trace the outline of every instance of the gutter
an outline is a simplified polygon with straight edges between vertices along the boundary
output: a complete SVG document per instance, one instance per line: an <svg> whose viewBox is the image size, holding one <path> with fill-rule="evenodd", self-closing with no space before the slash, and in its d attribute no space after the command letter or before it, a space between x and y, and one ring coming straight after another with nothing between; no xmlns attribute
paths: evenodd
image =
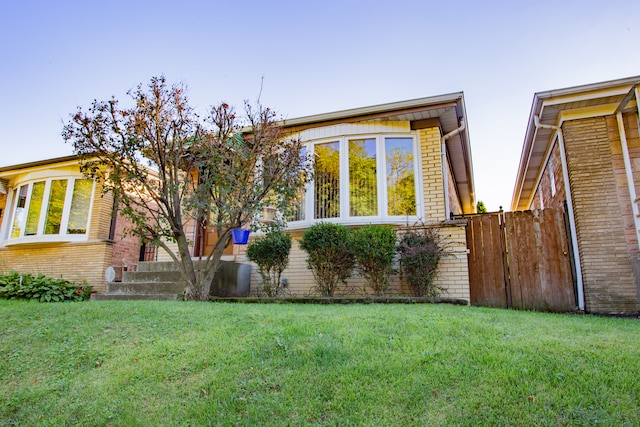
<svg viewBox="0 0 640 427"><path fill-rule="evenodd" d="M585 311L584 289L579 251L573 206L568 171L563 135L561 127L552 125L548 125L540 123L538 114L533 116L536 130L539 128L555 130L557 135L560 154L561 158L563 177L568 209L569 222L573 253L576 272L578 307L581 311Z"/></svg>
<svg viewBox="0 0 640 427"><path fill-rule="evenodd" d="M466 123L463 117L459 127L441 137L441 164L443 177L443 181L445 204L445 220L448 220L450 216L450 211L449 196L447 174L448 167L446 141L452 137L457 135L461 132L466 128Z"/></svg>

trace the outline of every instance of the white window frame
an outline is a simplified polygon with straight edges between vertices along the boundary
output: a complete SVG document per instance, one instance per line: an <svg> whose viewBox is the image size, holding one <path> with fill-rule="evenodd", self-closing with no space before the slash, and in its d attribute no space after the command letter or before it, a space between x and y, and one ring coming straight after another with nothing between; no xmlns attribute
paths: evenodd
<svg viewBox="0 0 640 427"><path fill-rule="evenodd" d="M50 171L52 173L40 173L30 174L14 184L8 193L5 213L0 231L0 247L13 245L33 243L60 242L87 241L90 231L90 226L96 188L96 184L93 180L91 191L87 221L86 232L82 234L71 234L67 233L74 187L76 180L89 179L81 174L62 173ZM59 234L43 234L48 210L51 183L56 180L67 180ZM45 181L43 200L38 223L36 235L25 236L26 226L26 216L28 215L34 183ZM24 209L25 215L25 221L19 237L11 238L16 213L18 198L16 197L21 187L26 185L28 187Z"/></svg>
<svg viewBox="0 0 640 427"><path fill-rule="evenodd" d="M288 229L299 229L308 227L319 222L329 222L350 225L357 225L373 223L378 224L412 224L424 217L423 202L421 157L419 136L417 132L397 132L371 134L363 133L343 135L306 141L307 152L313 157L315 153L315 146L328 143L337 142L339 146L340 178L340 216L333 218L315 218L314 202L315 198L315 182L311 181L306 187L304 209L305 207L305 220L287 222ZM388 196L386 169L386 138L404 138L411 139L414 156L413 162L416 215L393 216L388 214ZM376 146L376 169L378 215L372 216L350 216L349 159L349 140L374 139Z"/></svg>

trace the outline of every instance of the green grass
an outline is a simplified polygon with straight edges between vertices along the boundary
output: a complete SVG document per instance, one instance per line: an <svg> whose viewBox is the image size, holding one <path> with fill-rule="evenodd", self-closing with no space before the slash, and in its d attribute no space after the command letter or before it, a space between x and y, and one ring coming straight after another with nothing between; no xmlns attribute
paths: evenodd
<svg viewBox="0 0 640 427"><path fill-rule="evenodd" d="M163 302L102 302L46 304L0 300L0 425L174 426L229 425L365 425L369 426L450 425L640 425L640 324L639 320L520 312L442 305L287 305Z"/></svg>

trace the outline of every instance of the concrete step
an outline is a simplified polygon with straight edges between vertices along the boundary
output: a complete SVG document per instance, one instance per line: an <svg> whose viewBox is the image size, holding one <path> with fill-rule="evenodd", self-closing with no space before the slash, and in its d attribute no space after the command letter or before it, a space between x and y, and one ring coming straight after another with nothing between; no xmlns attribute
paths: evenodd
<svg viewBox="0 0 640 427"><path fill-rule="evenodd" d="M142 261L138 262L136 270L139 272L149 272L154 271L158 272L163 271L179 271L179 267L175 262L171 261ZM205 260L192 259L196 269L199 269L199 266L205 264ZM230 260L228 260L223 257L223 262L233 262Z"/></svg>
<svg viewBox="0 0 640 427"><path fill-rule="evenodd" d="M94 294L90 296L92 301L119 300L158 300L160 301L177 300L178 296L175 294Z"/></svg>
<svg viewBox="0 0 640 427"><path fill-rule="evenodd" d="M168 294L175 295L182 294L187 285L183 282L161 281L156 282L115 282L107 284L107 294Z"/></svg>
<svg viewBox="0 0 640 427"><path fill-rule="evenodd" d="M144 261L138 262L137 269L138 272L151 272L174 271L179 271L178 267L175 262L169 261Z"/></svg>
<svg viewBox="0 0 640 427"><path fill-rule="evenodd" d="M186 283L181 274L177 271L124 271L122 277L122 282L173 282Z"/></svg>

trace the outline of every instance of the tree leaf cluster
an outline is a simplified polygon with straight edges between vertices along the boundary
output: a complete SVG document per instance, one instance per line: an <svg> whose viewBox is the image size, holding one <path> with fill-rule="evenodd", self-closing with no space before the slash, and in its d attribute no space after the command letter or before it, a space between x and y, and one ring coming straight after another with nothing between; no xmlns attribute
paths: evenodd
<svg viewBox="0 0 640 427"><path fill-rule="evenodd" d="M163 248L175 261L188 285L185 295L187 299L208 299L211 283L224 249L229 244L232 229L258 224L259 213L266 206L273 206L284 212L299 191L311 177L311 162L303 153L301 141L285 134L272 109L246 102L243 114L237 114L233 107L224 102L211 107L206 117L201 118L189 104L185 84L169 85L163 76L152 78L147 86L139 85L128 93L132 102L130 107L122 107L115 98L105 101L94 101L87 110L79 109L64 127L62 135L82 158L82 169L85 174L101 183L104 192L113 194L120 212L132 221L131 234L138 236L145 242ZM217 239L212 250L204 254L205 230L214 231ZM196 269L192 260L194 252L204 259L204 267ZM196 230L196 236L186 233L187 228Z"/></svg>

